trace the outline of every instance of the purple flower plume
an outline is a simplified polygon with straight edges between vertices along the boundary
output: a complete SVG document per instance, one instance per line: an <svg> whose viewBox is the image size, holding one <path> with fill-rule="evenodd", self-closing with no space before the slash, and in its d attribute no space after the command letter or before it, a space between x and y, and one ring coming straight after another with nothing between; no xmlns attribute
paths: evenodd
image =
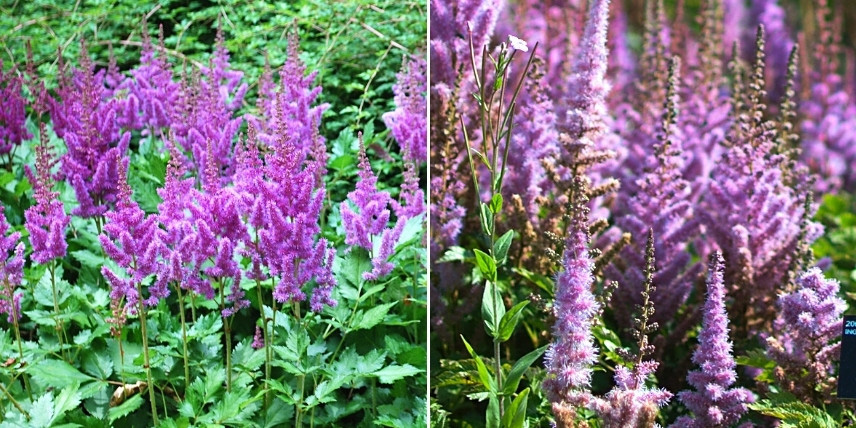
<svg viewBox="0 0 856 428"><path fill-rule="evenodd" d="M120 267L121 272L115 272L106 266L102 267L102 273L111 286L111 298L115 303L125 298L125 308L130 313L135 313L141 297L137 288L146 278L158 272L158 261L162 246L161 237L162 231L159 227L156 215L147 215L131 197L131 190L127 180L128 158L117 160L119 166L119 199L115 210L105 214L107 221L99 240L106 255ZM169 292L164 278L159 277L149 288L149 297L144 299L144 303L149 306L155 306L159 300L167 297Z"/></svg>
<svg viewBox="0 0 856 428"><path fill-rule="evenodd" d="M554 341L547 350L545 360L548 376L543 383L543 387L549 399L554 403L567 402L575 405L586 394L582 392L590 386L592 367L597 361L598 356L591 330L600 307L592 292L594 262L589 252L588 211L586 198L577 191L577 197L572 208L573 215L569 229L563 259L564 270L558 274L556 280L554 309L556 320L552 329ZM581 187L583 178L577 176L574 183Z"/></svg>
<svg viewBox="0 0 856 428"><path fill-rule="evenodd" d="M365 249L371 254L373 267L371 271L363 274L363 278L367 280L376 280L390 273L394 266L387 260L394 250L395 244L400 236L407 218L400 217L393 228L387 228L390 218L390 211L389 207L393 201L388 192L378 191L377 186L377 178L371 169L360 134L359 171L360 178L355 190L348 194L348 201L342 202L340 209L343 223L346 233L345 244L361 247ZM380 246L375 250L374 239L380 239ZM350 201L358 210L351 209Z"/></svg>
<svg viewBox="0 0 856 428"><path fill-rule="evenodd" d="M70 222L70 217L66 214L58 193L52 190L54 183L51 170L56 162L53 158L49 146L46 127L43 122L40 126L40 142L36 147L36 173L27 166L26 173L33 186L36 204L27 209L25 213L25 226L29 232L31 245L33 249L31 257L34 262L44 264L66 255L67 245L65 238L65 231Z"/></svg>
<svg viewBox="0 0 856 428"><path fill-rule="evenodd" d="M23 141L33 137L26 128L26 118L25 101L21 93L22 85L22 79L17 76L14 68L4 73L2 60L0 62L0 99L4 100L0 106L0 154L10 153L14 147L18 145Z"/></svg>
<svg viewBox="0 0 856 428"><path fill-rule="evenodd" d="M181 85L173 80L173 73L163 51L163 28L160 26L160 44L161 52L155 52L148 31L148 26L144 18L141 29L142 37L142 50L139 65L130 71L131 77L118 86L128 91L127 98L122 102L118 118L125 129L142 129L143 135L147 135L153 131L158 132L171 126L177 113L175 109Z"/></svg>
<svg viewBox="0 0 856 428"><path fill-rule="evenodd" d="M747 410L747 404L755 401L752 393L744 388L731 388L736 381L735 361L732 355L732 345L728 336L728 319L725 307L724 261L721 253L717 251L710 256L707 284L707 296L703 312L702 329L698 337L699 345L692 357L693 362L701 368L688 374L688 383L694 387L695 391L686 390L679 393L679 398L695 417L683 416L678 419L674 426L687 427L732 426Z"/></svg>
<svg viewBox="0 0 856 428"><path fill-rule="evenodd" d="M16 289L23 283L24 245L20 240L21 232L13 232L7 236L10 227L4 215L5 208L0 204L0 314L7 314L7 320L11 323L20 319L20 302L22 294L15 294Z"/></svg>
<svg viewBox="0 0 856 428"><path fill-rule="evenodd" d="M797 289L782 295L778 298L779 316L776 321L774 331L781 332L767 339L767 353L777 364L775 375L779 384L802 399L812 399L829 400L836 384L835 376L835 367L840 351L840 337L842 326L842 316L847 308L845 301L838 296L840 285L837 280L825 278L819 268L811 268L798 277L796 283Z"/></svg>
<svg viewBox="0 0 856 428"><path fill-rule="evenodd" d="M427 130L426 71L426 62L421 56L405 57L401 72L397 74L397 82L393 87L396 109L383 115L384 122L400 146L404 161L411 161L419 165L426 159L427 147Z"/></svg>

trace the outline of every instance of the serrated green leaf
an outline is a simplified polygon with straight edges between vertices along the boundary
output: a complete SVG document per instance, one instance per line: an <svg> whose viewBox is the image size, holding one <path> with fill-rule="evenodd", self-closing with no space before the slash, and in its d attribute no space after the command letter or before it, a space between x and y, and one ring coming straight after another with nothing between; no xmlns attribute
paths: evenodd
<svg viewBox="0 0 856 428"><path fill-rule="evenodd" d="M54 407L53 392L47 392L36 400L33 404L29 412L31 417L30 422L32 428L46 428L51 426L54 418Z"/></svg>
<svg viewBox="0 0 856 428"><path fill-rule="evenodd" d="M93 381L95 378L86 375L64 361L60 360L43 360L27 368L27 372L32 376L38 379L41 383L58 388L64 388L74 384L80 384Z"/></svg>
<svg viewBox="0 0 856 428"><path fill-rule="evenodd" d="M466 254L467 250L465 248L458 246L449 247L440 259L438 259L436 263L459 262L464 262L467 258Z"/></svg>
<svg viewBox="0 0 856 428"><path fill-rule="evenodd" d="M386 384L390 384L400 379L418 374L424 371L408 364L398 365L393 364L375 372L374 374L378 377L380 382Z"/></svg>
<svg viewBox="0 0 856 428"><path fill-rule="evenodd" d="M369 329L383 322L390 309L397 304L397 301L376 306L364 312L361 315L357 314L357 323L351 328L354 330Z"/></svg>
<svg viewBox="0 0 856 428"><path fill-rule="evenodd" d="M127 399L120 405L110 408L108 414L108 418L111 423L135 411L141 407L144 402L141 393L133 396Z"/></svg>

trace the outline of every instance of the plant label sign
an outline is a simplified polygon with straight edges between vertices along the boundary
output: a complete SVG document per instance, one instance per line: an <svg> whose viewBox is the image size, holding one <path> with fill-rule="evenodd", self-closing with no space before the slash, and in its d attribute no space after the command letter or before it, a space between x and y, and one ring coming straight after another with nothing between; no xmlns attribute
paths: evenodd
<svg viewBox="0 0 856 428"><path fill-rule="evenodd" d="M842 399L856 399L856 316L851 315L844 316L842 340L840 351L840 367L838 383L838 397Z"/></svg>

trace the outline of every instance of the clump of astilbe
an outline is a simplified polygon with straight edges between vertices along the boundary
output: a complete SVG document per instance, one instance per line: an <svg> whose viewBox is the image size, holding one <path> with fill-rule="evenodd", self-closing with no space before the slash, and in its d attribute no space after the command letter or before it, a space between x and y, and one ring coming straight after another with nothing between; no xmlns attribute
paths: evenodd
<svg viewBox="0 0 856 428"><path fill-rule="evenodd" d="M147 215L131 197L131 189L127 182L128 158L113 160L119 163L119 195L116 209L105 214L107 220L99 240L106 255L121 268L122 272L115 272L106 266L102 267L102 273L111 285L111 299L120 301L124 300L127 311L132 314L137 313L142 303L148 306L155 306L160 299L166 298L170 293L164 281L158 280L148 287L149 295L145 298L141 293L143 280L158 272L158 258L161 252L162 243L161 238L162 233L155 215Z"/></svg>
<svg viewBox="0 0 856 428"><path fill-rule="evenodd" d="M652 427L660 407L664 406L672 398L672 393L662 388L653 388L646 386L646 381L656 370L659 365L658 361L644 359L654 353L654 347L648 343L648 335L658 329L658 324L650 319L655 312L654 304L651 298L654 292L655 256L653 231L649 230L645 254L644 283L641 293L643 300L637 307L638 314L633 320L633 333L636 340L638 350L634 353L625 349L619 349L619 355L633 366L620 365L616 367L614 379L616 384L604 397L593 400L590 407L599 415L603 427L609 428L630 427Z"/></svg>
<svg viewBox="0 0 856 428"><path fill-rule="evenodd" d="M693 427L730 426L737 422L746 411L748 404L754 401L752 393L744 388L732 388L737 376L735 369L736 364L732 354L732 344L728 336L728 319L725 306L724 259L719 251L712 253L709 262L707 284L707 297L704 305L702 327L698 338L699 346L693 354L692 361L701 368L689 373L687 379L695 391L685 390L677 394L680 400L695 416L683 416L677 419L674 426L679 427Z"/></svg>
<svg viewBox="0 0 856 428"><path fill-rule="evenodd" d="M420 56L411 56L404 59L401 70L397 75L397 82L393 87L396 109L383 115L383 120L392 135L398 143L405 161L413 162L418 165L426 159L427 151L427 132L426 69L425 59Z"/></svg>
<svg viewBox="0 0 856 428"><path fill-rule="evenodd" d="M0 98L3 102L0 106L0 154L9 155L11 160L13 150L23 141L33 137L26 128L26 118L25 101L22 95L22 80L16 73L14 68L4 72L2 60L0 63Z"/></svg>
<svg viewBox="0 0 856 428"><path fill-rule="evenodd" d="M775 331L780 333L767 338L766 349L769 357L776 362L773 374L777 384L785 390L795 394L799 400L817 405L830 402L836 385L835 372L836 361L840 352L840 334L842 326L842 316L847 307L845 301L838 297L840 284L837 280L825 278L819 268L810 268L799 276L796 282L797 287L794 291L781 295L778 300L779 315L775 323Z"/></svg>
<svg viewBox="0 0 856 428"><path fill-rule="evenodd" d="M33 251L31 258L35 263L46 264L66 255L67 245L65 238L65 232L70 222L70 217L66 214L58 193L53 191L54 179L51 171L56 162L51 152L48 139L46 124L40 123L40 140L35 149L36 155L35 173L27 166L25 171L30 181L33 185L35 204L25 211L25 226L29 233L29 238Z"/></svg>
<svg viewBox="0 0 856 428"><path fill-rule="evenodd" d="M804 87L809 90L798 107L801 118L800 131L802 151L802 161L814 172L821 176L816 186L819 193L834 192L842 188L849 190L856 189L856 177L851 166L856 162L856 103L852 97L844 88L842 76L837 73L836 44L832 37L835 32L831 30L826 18L829 11L825 1L820 1L817 8L817 24L821 36L816 48L814 63L809 65L810 69L804 70L803 76L810 79Z"/></svg>
<svg viewBox="0 0 856 428"><path fill-rule="evenodd" d="M388 207L392 201L388 192L378 191L377 186L377 178L371 169L360 133L359 170L360 179L355 190L348 194L348 200L341 203L340 210L346 234L345 244L353 246L362 247L368 251L371 256L373 267L371 271L363 273L363 279L370 281L376 280L389 274L394 266L388 260L394 249L395 244L401 234L406 219L400 217L393 228L387 228L390 218L390 211ZM380 244L376 253L374 243L375 239L380 239ZM351 204L358 208L358 213L351 208Z"/></svg>
<svg viewBox="0 0 856 428"><path fill-rule="evenodd" d="M786 279L800 234L800 224L804 214L804 206L796 190L785 185L782 173L783 156L774 154L775 125L763 119L764 70L763 63L763 27L759 29L758 37L759 53L747 94L735 93L734 97L745 97L747 103L738 103L735 122L728 136L728 148L714 169L704 207L698 214L712 240L722 250L727 262L725 277L736 303L732 310L733 320L740 336L759 327L768 326L775 317L774 303L778 291ZM803 238L807 242L814 242L823 230L818 223L810 223Z"/></svg>
<svg viewBox="0 0 856 428"><path fill-rule="evenodd" d="M147 313L146 306L154 306L169 295L166 278L158 277L153 284L147 287L149 294L147 298L143 297L143 283L146 278L158 273L162 231L159 227L156 215L145 213L131 197L131 189L127 181L128 158L113 160L119 164L119 194L115 210L104 214L107 220L99 240L106 256L113 260L122 271L117 273L105 266L100 270L111 286L111 303L116 323L124 321L125 313L139 315L143 343L144 365L146 372L153 422L156 426L158 422L155 396L150 365L146 321Z"/></svg>
<svg viewBox="0 0 856 428"><path fill-rule="evenodd" d="M276 131L277 139L261 159L258 154L260 141L253 126L246 142L247 149L240 152L240 161L235 178L236 190L240 196L247 221L254 231L253 241L244 241L253 264L252 279L260 278L263 273L261 267L266 265L268 276L280 278L274 289L274 298L279 302L300 302L307 298L301 288L314 279L316 285L313 291L310 306L313 311L321 311L324 305L334 306L336 302L330 297L335 280L332 274L332 262L335 252L324 238L317 238L320 233L319 223L325 192L323 183L316 185L314 171L301 156L292 133L288 131L286 123L280 122Z"/></svg>
<svg viewBox="0 0 856 428"><path fill-rule="evenodd" d="M274 94L262 92L261 96L274 98L259 104L268 107L268 110L259 112L262 118L258 119L257 128L258 138L267 145L276 145L277 133L281 125L289 130L292 139L299 143L295 145L298 161L302 162L312 146L303 142L316 141L316 144L324 145L324 139L316 133L323 114L329 104L315 104L322 90L321 86L313 86L318 72L314 71L307 75L305 66L299 58L299 41L295 25L288 37L287 58L279 73L280 79L279 90Z"/></svg>
<svg viewBox="0 0 856 428"><path fill-rule="evenodd" d="M114 100L107 100L103 79L103 70L96 72L86 48L85 42L81 40L80 69L74 70L71 80L58 89L60 100L51 103L51 115L57 135L65 141L68 151L62 158L62 171L75 192L79 205L71 213L86 218L96 217L96 225L100 226L99 219L116 200L118 192L116 185L119 179L115 161L123 156L127 150L131 136L130 132L120 133L116 110L117 105Z"/></svg>
<svg viewBox="0 0 856 428"><path fill-rule="evenodd" d="M616 314L625 314L641 303L641 287L644 283L641 273L646 262L642 250L641 239L650 227L659 238L655 244L656 257L658 264L654 281L658 285L657 290L650 296L658 312L653 321L663 323L673 319L681 305L685 302L700 271L700 265L692 263L688 244L699 231L699 224L693 213L690 184L682 177L682 136L677 125L679 109L680 58L673 57L668 72L662 119L657 132L657 142L652 145L653 153L647 156L645 169L632 186L635 191L628 196L623 185L617 208L614 212L616 226L636 237L636 241L622 249L620 260L606 268L607 277L620 283L612 302ZM622 318L618 317L619 324L628 325Z"/></svg>
<svg viewBox="0 0 856 428"><path fill-rule="evenodd" d="M159 53L155 51L148 32L148 26L144 18L142 25L141 33L143 38L140 64L130 71L131 76L118 87L127 90L127 97L122 103L120 109L121 113L118 117L122 126L127 129L142 129L143 135L157 133L171 126L177 114L175 108L181 88L180 83L173 80L173 75L170 65L165 57L163 39L163 26L159 31Z"/></svg>

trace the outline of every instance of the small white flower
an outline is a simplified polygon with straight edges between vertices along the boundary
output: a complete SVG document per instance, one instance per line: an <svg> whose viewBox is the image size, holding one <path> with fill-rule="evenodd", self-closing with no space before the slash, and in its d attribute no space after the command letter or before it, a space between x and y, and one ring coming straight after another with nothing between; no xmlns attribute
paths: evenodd
<svg viewBox="0 0 856 428"><path fill-rule="evenodd" d="M508 37L511 48L517 50L524 52L528 52L527 42L519 38L512 35L509 35Z"/></svg>

